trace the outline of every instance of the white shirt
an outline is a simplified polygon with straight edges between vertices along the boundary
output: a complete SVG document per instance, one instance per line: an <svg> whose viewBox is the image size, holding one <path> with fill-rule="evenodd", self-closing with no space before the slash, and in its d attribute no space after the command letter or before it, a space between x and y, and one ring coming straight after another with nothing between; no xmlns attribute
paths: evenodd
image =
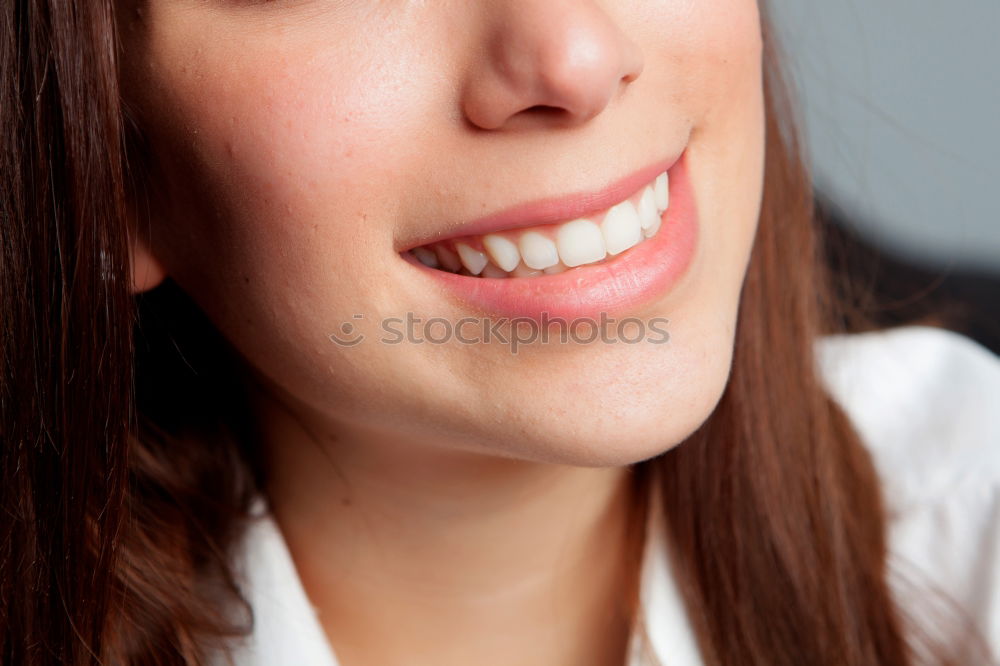
<svg viewBox="0 0 1000 666"><path fill-rule="evenodd" d="M921 598L907 600L893 575L898 568L938 586L967 610L996 654L1000 655L1000 359L968 338L940 329L913 326L872 333L824 337L815 346L821 377L834 399L843 406L871 453L885 488L889 519L888 530L890 586L910 611L919 611ZM256 615L252 635L235 641L234 661L237 666L340 666L336 656L305 593L281 533L262 500L257 504L263 515L245 534L234 566L244 575L243 589ZM640 609L630 640L628 666L700 666L703 662L672 574L659 502L651 503L640 581Z"/></svg>

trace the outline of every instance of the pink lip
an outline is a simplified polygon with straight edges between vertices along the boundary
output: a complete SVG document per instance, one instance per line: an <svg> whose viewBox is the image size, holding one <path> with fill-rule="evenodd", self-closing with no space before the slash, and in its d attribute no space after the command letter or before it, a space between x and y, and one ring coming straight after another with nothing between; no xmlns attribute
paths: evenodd
<svg viewBox="0 0 1000 666"><path fill-rule="evenodd" d="M468 223L443 235L410 243L404 250L430 243L458 237L480 235L494 232L568 221L594 213L603 211L631 196L642 187L652 182L659 174L672 168L681 157L675 156L650 165L628 176L613 183L599 192L582 192L520 204Z"/></svg>
<svg viewBox="0 0 1000 666"><path fill-rule="evenodd" d="M521 278L487 278L464 276L426 267L407 252L402 257L419 272L419 279L427 279L465 305L484 312L510 318L528 318L538 321L555 318L572 319L599 317L602 312L610 316L634 310L664 293L683 276L694 254L698 236L698 216L685 158L684 154L670 165L670 205L655 236L603 263L575 268L560 274ZM634 174L599 194L531 204L529 208L522 206L474 223L478 229L462 228L463 236L510 227L510 221L531 220L530 224L539 224L540 215L554 222L585 215L585 211L601 211L628 197L666 168L666 164L657 164ZM531 216L525 217L524 210L531 210Z"/></svg>

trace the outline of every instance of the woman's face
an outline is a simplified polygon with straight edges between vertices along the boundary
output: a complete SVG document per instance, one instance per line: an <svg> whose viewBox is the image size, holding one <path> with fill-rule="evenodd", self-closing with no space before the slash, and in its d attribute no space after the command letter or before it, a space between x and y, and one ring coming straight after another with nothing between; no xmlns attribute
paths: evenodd
<svg viewBox="0 0 1000 666"><path fill-rule="evenodd" d="M246 359L272 396L322 437L470 450L507 457L587 466L624 465L661 453L691 434L714 409L729 374L738 299L755 231L762 189L764 131L759 14L755 0L435 0L120 0L125 94L149 143L151 207L148 242L137 249L138 266L157 265L189 294ZM474 277L484 250L492 264L520 262L519 276L559 258L555 269L521 277ZM658 173L670 167L666 216L649 212ZM539 324L543 311L575 326L564 344L557 324ZM443 270L460 249L469 267L457 274ZM639 214L639 227L623 205L605 222L610 207L627 199ZM460 333L440 342L465 317ZM512 330L504 319L526 318Z"/></svg>

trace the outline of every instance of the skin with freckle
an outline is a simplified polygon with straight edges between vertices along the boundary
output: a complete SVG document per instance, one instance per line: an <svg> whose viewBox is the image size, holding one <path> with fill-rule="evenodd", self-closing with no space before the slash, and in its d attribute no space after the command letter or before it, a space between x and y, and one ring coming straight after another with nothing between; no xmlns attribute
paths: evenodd
<svg viewBox="0 0 1000 666"><path fill-rule="evenodd" d="M587 466L621 465L644 459L679 443L707 418L724 388L731 356L737 302L754 234L762 188L763 120L758 9L751 0L511 3L204 2L192 0L146 0L139 11L120 12L126 52L125 87L153 156L148 167L152 206L148 243L137 250L138 266L162 271L185 289L260 376L267 397L314 432L373 442L406 440L408 446L472 450L509 457ZM447 318L478 315L437 293L417 286L396 250L400 243L523 201L593 189L685 149L699 213L699 243L682 282L633 315L669 318L670 344L527 345L514 356L505 344L380 344L385 317ZM340 347L327 338L347 321L367 337L363 345ZM578 54L560 63L558 49L559 39L578 39ZM499 37L516 28L523 54ZM564 27L542 39L536 31L554 22ZM549 66L548 79L526 69Z"/></svg>
<svg viewBox="0 0 1000 666"><path fill-rule="evenodd" d="M830 266L792 97L766 0L14 0L0 7L0 115L7 131L0 166L0 313L0 503L8 538L0 562L0 651L6 663L245 666L636 666L696 664L909 664L920 652L937 663L990 663L967 581L992 575L979 562L992 505L961 505L966 525L944 525L977 556L953 568L973 578L890 577L892 560L928 561L948 488L923 482L951 462L914 453L957 453L961 463L986 458L939 434L985 442L973 395L990 395L990 359L953 334L913 326L885 332L852 302L845 266ZM922 389L956 385L962 379L963 431L938 427L954 402ZM920 505L930 529L893 509ZM928 441L896 427L901 416ZM923 398L943 407L924 418ZM961 464L941 478L967 479ZM909 612L926 600L926 618Z"/></svg>

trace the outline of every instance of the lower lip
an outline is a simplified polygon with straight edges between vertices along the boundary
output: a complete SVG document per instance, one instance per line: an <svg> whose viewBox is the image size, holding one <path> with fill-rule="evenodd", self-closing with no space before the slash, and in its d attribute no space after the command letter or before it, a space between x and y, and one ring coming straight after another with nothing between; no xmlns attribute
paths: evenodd
<svg viewBox="0 0 1000 666"><path fill-rule="evenodd" d="M559 274L520 278L485 278L460 275L426 267L407 252L402 257L438 288L444 290L467 307L506 318L526 318L541 322L555 318L567 319L598 318L603 313L612 316L636 310L662 296L684 275L694 255L698 234L698 216L684 154L669 170L670 204L661 219L661 227L653 237L603 263L575 268Z"/></svg>

